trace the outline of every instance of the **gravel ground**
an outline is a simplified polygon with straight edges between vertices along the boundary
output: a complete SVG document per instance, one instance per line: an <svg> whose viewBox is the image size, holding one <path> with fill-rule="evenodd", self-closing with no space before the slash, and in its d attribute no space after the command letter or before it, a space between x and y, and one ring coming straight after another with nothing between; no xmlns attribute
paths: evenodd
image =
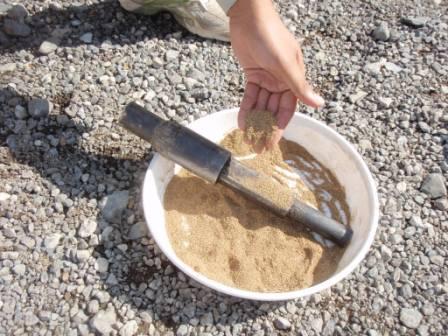
<svg viewBox="0 0 448 336"><path fill-rule="evenodd" d="M272 304L241 301L212 292L186 278L165 259L146 232L140 204L140 183L151 156L148 146L117 127L117 120L125 104L136 99L153 111L179 121L189 121L223 108L237 106L242 94L243 78L228 44L202 40L184 31L167 12L148 18L124 12L115 1L24 0L22 7L6 13L11 6L0 0L0 109L0 334L73 335L105 334L120 335L334 335L446 335L448 327L448 242L448 204L446 187L448 179L448 25L447 2L442 0L410 1L351 0L321 1L278 1L283 17L302 42L309 75L328 102L320 112L301 107L301 111L328 123L355 144L366 160L378 184L382 215L373 248L353 274L326 292L301 300Z"/></svg>

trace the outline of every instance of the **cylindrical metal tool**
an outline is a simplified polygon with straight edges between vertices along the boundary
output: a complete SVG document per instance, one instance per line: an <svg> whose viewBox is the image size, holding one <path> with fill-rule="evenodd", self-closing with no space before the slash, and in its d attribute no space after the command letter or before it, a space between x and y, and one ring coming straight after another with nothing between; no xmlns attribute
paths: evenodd
<svg viewBox="0 0 448 336"><path fill-rule="evenodd" d="M154 150L202 178L212 183L220 183L237 191L281 216L286 216L306 226L311 230L321 234L341 246L346 246L350 241L353 233L350 228L328 217L297 199L292 198L292 193L285 187L273 180L269 183L276 183L275 187L279 192L291 193L291 202L285 207L279 204L273 197L269 197L260 192L255 184L245 183L246 179L254 181L268 181L269 177L253 170L233 159L230 152L191 130L173 121L166 121L135 103L131 103L126 108L120 123L128 130L151 143Z"/></svg>

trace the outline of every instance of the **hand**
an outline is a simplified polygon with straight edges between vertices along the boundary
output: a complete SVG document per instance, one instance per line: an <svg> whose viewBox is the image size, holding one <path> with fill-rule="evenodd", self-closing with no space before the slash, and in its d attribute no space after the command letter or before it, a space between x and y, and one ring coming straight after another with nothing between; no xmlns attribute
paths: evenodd
<svg viewBox="0 0 448 336"><path fill-rule="evenodd" d="M297 41L284 25L274 7L271 0L238 0L229 11L231 43L235 54L244 70L246 77L246 86L238 117L238 124L241 129L245 129L245 121L248 113L254 110L270 110L276 117L279 130L274 136L272 143L266 144L269 148L280 140L284 129L291 119L297 105L298 100L307 105L317 108L324 104L323 98L316 94L306 80L302 53Z"/></svg>

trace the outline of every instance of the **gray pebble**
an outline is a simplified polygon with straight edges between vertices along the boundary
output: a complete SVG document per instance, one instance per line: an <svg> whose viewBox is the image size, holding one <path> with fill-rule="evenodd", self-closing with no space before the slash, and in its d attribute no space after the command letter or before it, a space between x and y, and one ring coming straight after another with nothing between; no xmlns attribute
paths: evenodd
<svg viewBox="0 0 448 336"><path fill-rule="evenodd" d="M131 226L128 237L131 240L135 240L139 239L148 235L148 231L147 226L145 222L139 222Z"/></svg>
<svg viewBox="0 0 448 336"><path fill-rule="evenodd" d="M54 43L49 41L43 41L39 48L39 53L43 55L47 55L52 53L56 50L58 46Z"/></svg>
<svg viewBox="0 0 448 336"><path fill-rule="evenodd" d="M31 29L27 24L14 20L7 18L4 21L3 28L5 33L11 36L18 37L26 37L30 35L31 33Z"/></svg>
<svg viewBox="0 0 448 336"><path fill-rule="evenodd" d="M103 311L105 310L100 311L90 320L90 324L92 328L102 335L107 335L111 333L113 329L113 327L116 322L116 315L115 310L111 305L107 310Z"/></svg>
<svg viewBox="0 0 448 336"><path fill-rule="evenodd" d="M129 191L117 191L105 197L104 202L104 206L102 210L102 214L107 221L114 222L120 222L122 213L126 208L128 203L129 195Z"/></svg>
<svg viewBox="0 0 448 336"><path fill-rule="evenodd" d="M32 117L37 119L47 117L52 110L52 103L45 99L36 98L31 100L28 103L28 112Z"/></svg>
<svg viewBox="0 0 448 336"><path fill-rule="evenodd" d="M420 190L425 193L432 199L443 197L447 195L447 190L445 185L445 181L443 175L435 173L434 173L427 175L423 182Z"/></svg>
<svg viewBox="0 0 448 336"><path fill-rule="evenodd" d="M425 17L402 17L401 20L402 23L413 28L420 28L426 25L426 24L429 20L429 18Z"/></svg>
<svg viewBox="0 0 448 336"><path fill-rule="evenodd" d="M17 105L14 112L17 119L25 119L28 115L26 108L20 105Z"/></svg>
<svg viewBox="0 0 448 336"><path fill-rule="evenodd" d="M283 317L276 317L273 322L275 327L276 328L280 330L287 330L291 328L291 324L288 319L287 319Z"/></svg>
<svg viewBox="0 0 448 336"><path fill-rule="evenodd" d="M407 327L413 329L415 329L419 326L422 319L422 315L421 314L418 310L410 308L402 308L400 311L400 315L399 317L401 322Z"/></svg>
<svg viewBox="0 0 448 336"><path fill-rule="evenodd" d="M390 31L388 26L386 22L382 22L373 30L372 35L373 36L375 40L382 41L388 41L390 37Z"/></svg>
<svg viewBox="0 0 448 336"><path fill-rule="evenodd" d="M9 18L22 22L28 16L28 12L24 6L19 4L12 7L12 8L8 10L7 14Z"/></svg>
<svg viewBox="0 0 448 336"><path fill-rule="evenodd" d="M93 34L90 32L83 34L80 38L81 41L88 44L91 44L93 40Z"/></svg>

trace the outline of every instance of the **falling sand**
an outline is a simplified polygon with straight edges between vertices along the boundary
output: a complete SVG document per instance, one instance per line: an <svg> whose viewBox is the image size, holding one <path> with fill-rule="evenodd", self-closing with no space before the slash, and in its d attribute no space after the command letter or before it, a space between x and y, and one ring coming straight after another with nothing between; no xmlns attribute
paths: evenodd
<svg viewBox="0 0 448 336"><path fill-rule="evenodd" d="M183 170L168 183L164 201L168 233L173 247L178 257L198 272L203 274L209 278L230 286L248 290L264 292L278 292L305 288L328 278L335 270L344 250L334 245L315 234L308 232L303 226L288 219L279 217L224 186L211 184ZM347 225L350 219L344 191L334 176L303 148L296 144L282 139L279 146L258 155L254 154L251 147L243 141L244 133L236 129L222 141L222 145L234 153L234 157L250 167L266 174L283 185L295 191L295 196Z"/></svg>

